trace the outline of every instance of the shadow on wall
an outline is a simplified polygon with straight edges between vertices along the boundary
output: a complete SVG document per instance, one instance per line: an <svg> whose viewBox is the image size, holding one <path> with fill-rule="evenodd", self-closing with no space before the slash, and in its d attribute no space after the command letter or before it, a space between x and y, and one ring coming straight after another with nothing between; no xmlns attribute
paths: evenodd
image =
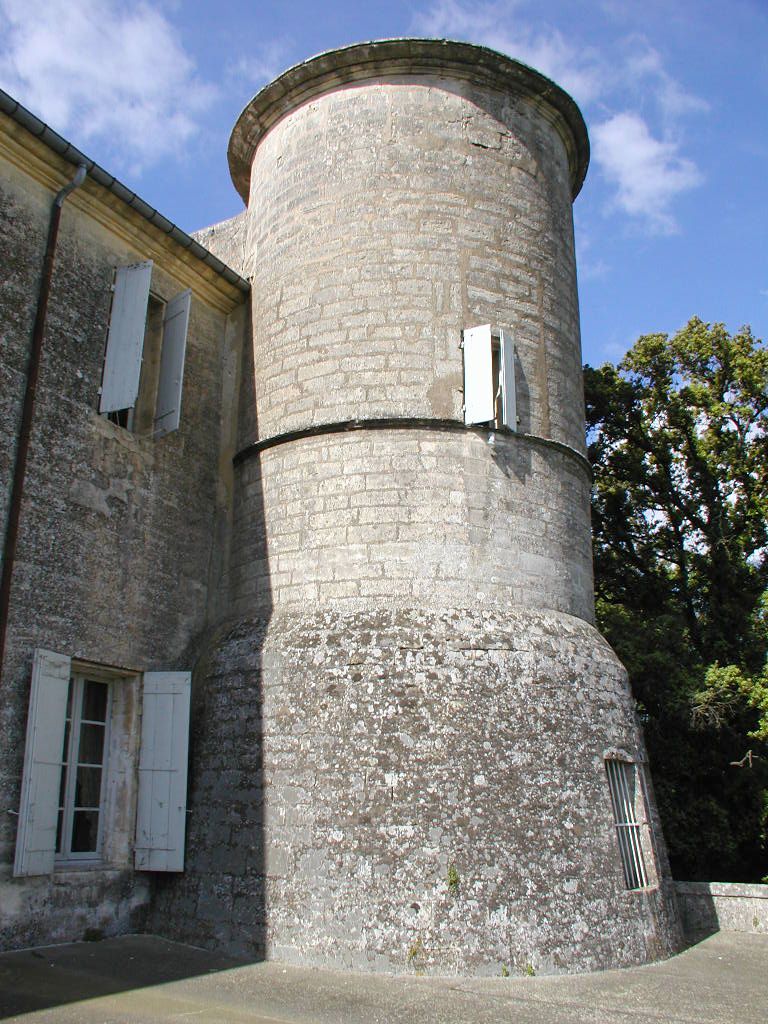
<svg viewBox="0 0 768 1024"><path fill-rule="evenodd" d="M265 959L267 910L264 835L263 723L262 718L262 645L272 612L262 482L257 459L253 459L235 470L232 550L226 579L229 601L236 590L242 593L252 567L261 566L254 603L255 618L224 621L213 631L193 674L190 744L190 781L185 868L183 875L156 876L152 905L147 919L147 932L211 949L223 948L251 962ZM255 409L253 347L246 342L242 369L241 408ZM257 437L257 425L248 423L248 432Z"/></svg>
<svg viewBox="0 0 768 1024"><path fill-rule="evenodd" d="M526 484L532 472L530 448L526 445L512 446L491 444L491 455L496 465L507 478L515 477L520 484ZM517 430L520 435L530 434L531 429L531 418L530 411L531 405L529 384L517 351L515 351L515 382L517 425ZM487 433L490 444L494 431L481 430L481 436Z"/></svg>
<svg viewBox="0 0 768 1024"><path fill-rule="evenodd" d="M719 931L720 927L714 901L711 895L703 894L694 900L689 899L678 892L678 904L685 943L686 947L694 945L711 935Z"/></svg>
<svg viewBox="0 0 768 1024"><path fill-rule="evenodd" d="M768 934L768 885L762 884L711 882L675 882L675 888L679 910L686 940L691 945L718 931L725 931L755 934Z"/></svg>

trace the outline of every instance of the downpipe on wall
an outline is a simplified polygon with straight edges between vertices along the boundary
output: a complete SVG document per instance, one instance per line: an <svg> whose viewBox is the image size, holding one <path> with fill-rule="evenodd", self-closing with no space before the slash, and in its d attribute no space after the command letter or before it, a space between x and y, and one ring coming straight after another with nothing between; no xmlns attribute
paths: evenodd
<svg viewBox="0 0 768 1024"><path fill-rule="evenodd" d="M86 165L80 164L71 182L56 195L51 211L47 243L43 263L42 276L33 331L19 433L3 552L2 576L0 580L0 674L1 678L10 606L10 596L27 462L45 332L48 306L62 207L68 196L83 183L87 172Z"/></svg>

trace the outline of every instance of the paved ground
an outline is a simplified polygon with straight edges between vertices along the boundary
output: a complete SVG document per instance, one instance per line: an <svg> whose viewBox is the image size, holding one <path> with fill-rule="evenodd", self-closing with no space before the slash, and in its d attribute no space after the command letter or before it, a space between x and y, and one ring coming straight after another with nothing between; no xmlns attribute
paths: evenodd
<svg viewBox="0 0 768 1024"><path fill-rule="evenodd" d="M575 976L481 979L374 976L288 967L278 963L242 964L204 951L151 937L126 937L97 943L49 947L0 955L0 1019L27 1024L334 1024L393 1024L407 1021L428 1024L672 1024L765 1024L768 1019L768 936L720 933L666 962L642 968Z"/></svg>

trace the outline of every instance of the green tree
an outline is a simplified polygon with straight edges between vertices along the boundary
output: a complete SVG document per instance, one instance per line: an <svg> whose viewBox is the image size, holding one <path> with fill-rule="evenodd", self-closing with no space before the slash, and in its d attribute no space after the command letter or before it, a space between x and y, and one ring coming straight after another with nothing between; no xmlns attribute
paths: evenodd
<svg viewBox="0 0 768 1024"><path fill-rule="evenodd" d="M692 320L677 335L654 334L641 337L618 366L584 367L589 447L594 470L593 515L598 622L628 669L644 726L657 796L675 877L692 879L757 880L768 872L768 673L768 349L746 328L732 336L721 325Z"/></svg>

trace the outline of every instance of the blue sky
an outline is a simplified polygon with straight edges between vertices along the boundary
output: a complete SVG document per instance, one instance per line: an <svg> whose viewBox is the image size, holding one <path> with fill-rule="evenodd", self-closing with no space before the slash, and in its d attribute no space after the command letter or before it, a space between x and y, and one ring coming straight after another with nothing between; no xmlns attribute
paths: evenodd
<svg viewBox="0 0 768 1024"><path fill-rule="evenodd" d="M768 0L426 0L192 3L181 0L0 0L0 85L188 232L228 217L242 209L228 176L225 154L229 133L240 110L263 84L289 66L323 50L361 40L412 35L465 39L494 47L544 72L573 94L586 117L592 145L592 164L575 209L584 355L588 362L616 361L642 332L674 331L695 314L707 321L724 321L732 331L748 322L758 336L768 339Z"/></svg>

